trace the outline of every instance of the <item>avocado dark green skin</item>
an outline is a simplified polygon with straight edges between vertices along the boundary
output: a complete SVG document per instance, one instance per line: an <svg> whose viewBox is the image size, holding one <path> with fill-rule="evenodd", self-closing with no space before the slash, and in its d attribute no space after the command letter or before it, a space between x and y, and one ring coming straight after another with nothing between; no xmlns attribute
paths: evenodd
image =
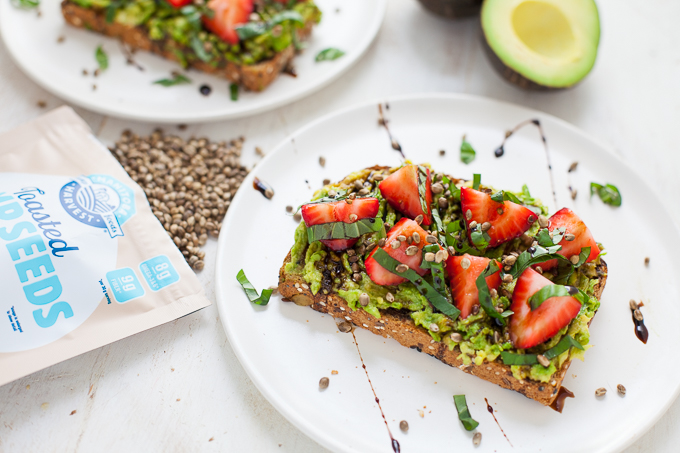
<svg viewBox="0 0 680 453"><path fill-rule="evenodd" d="M451 19L455 19L472 16L478 14L483 0L419 0L422 5L428 10L438 15Z"/></svg>
<svg viewBox="0 0 680 453"><path fill-rule="evenodd" d="M490 47L483 32L481 40L482 39L485 52L488 57L491 64L498 73L510 83L520 88L533 91L553 91L571 88L573 85L569 87L552 87L539 84L527 78L504 64L503 62Z"/></svg>

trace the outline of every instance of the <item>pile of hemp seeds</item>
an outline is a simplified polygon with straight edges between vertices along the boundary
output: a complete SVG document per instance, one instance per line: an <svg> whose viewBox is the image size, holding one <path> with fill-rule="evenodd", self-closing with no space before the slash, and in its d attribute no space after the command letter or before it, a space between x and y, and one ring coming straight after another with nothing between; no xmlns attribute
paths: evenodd
<svg viewBox="0 0 680 453"><path fill-rule="evenodd" d="M109 149L133 180L141 186L147 197L152 210L192 268L197 271L203 270L205 253L199 247L205 244L209 236L218 237L223 218L235 193L248 173L247 169L240 164L240 159L244 137L226 142L212 142L204 138L192 138L186 141L176 136L166 135L158 128L150 136L141 137L128 130L124 131L115 145Z"/></svg>

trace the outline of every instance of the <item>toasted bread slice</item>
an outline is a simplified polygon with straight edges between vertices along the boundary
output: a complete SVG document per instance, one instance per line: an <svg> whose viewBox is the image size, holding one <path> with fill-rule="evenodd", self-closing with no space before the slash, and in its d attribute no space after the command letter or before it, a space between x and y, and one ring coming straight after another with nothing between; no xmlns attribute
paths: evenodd
<svg viewBox="0 0 680 453"><path fill-rule="evenodd" d="M155 41L150 38L146 30L140 26L133 27L114 22L110 23L106 21L105 11L84 8L69 0L64 0L61 5L62 13L67 23L73 26L86 29L119 39L133 50L143 50L157 54L169 60L180 62L179 58L166 44L165 40ZM291 45L275 55L272 59L252 65L240 65L225 59L220 61L214 66L199 60L189 62L189 66L198 70L221 77L238 84L251 91L262 91L268 86L291 64L296 52L295 46ZM297 30L299 42L306 40L311 34L313 23L308 21L303 28ZM180 47L176 47L180 50L187 50Z"/></svg>
<svg viewBox="0 0 680 453"><path fill-rule="evenodd" d="M449 365L510 390L516 391L547 406L551 406L559 395L559 390L572 360L568 359L551 377L548 383L531 380L515 378L509 365L505 365L499 357L494 362L484 361L480 366L473 363L465 365L458 345L451 351L446 343L434 341L426 329L415 324L407 310L388 309L380 311L381 317L379 320L363 309L352 310L346 301L330 288L327 296L320 290L315 296L301 274L286 272L286 265L292 260L289 252L279 272L279 282L278 289L285 301L292 301L299 306L309 306L315 310L344 320L386 338L392 338L404 346L426 353ZM597 283L593 289L593 296L600 301L607 279L607 265L601 258L595 269L598 278ZM389 170L389 167L375 166L364 169L372 172ZM461 180L448 176L455 184ZM345 179L340 183L347 184L349 180Z"/></svg>
<svg viewBox="0 0 680 453"><path fill-rule="evenodd" d="M285 268L292 258L289 252L279 272L279 284L278 289L283 298L292 301L299 306L309 306L315 310L350 322L356 326L363 328L383 337L393 339L406 347L426 353L448 365L458 368L465 372L476 376L505 388L518 392L547 406L551 405L556 398L563 380L571 363L570 359L566 360L560 369L552 377L549 384L528 379L519 380L514 377L510 366L502 363L500 358L493 362L485 362L481 365L464 365L460 357L461 353L457 345L452 351L443 342L435 342L424 328L416 325L406 311L390 309L381 312L381 318L377 319L364 310L353 311L344 299L335 293L325 295L320 292L314 295L300 274L291 274L286 272ZM604 289L607 276L607 264L602 260L597 269L599 280L594 290L594 296L599 300Z"/></svg>

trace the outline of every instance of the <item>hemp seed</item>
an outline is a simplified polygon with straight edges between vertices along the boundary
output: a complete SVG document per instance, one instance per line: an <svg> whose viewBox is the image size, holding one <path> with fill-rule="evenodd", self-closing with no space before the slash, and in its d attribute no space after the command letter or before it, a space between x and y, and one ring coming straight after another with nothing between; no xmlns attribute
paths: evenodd
<svg viewBox="0 0 680 453"><path fill-rule="evenodd" d="M597 397L601 397L605 395L607 391L606 388L602 387L600 388L598 388L595 392L595 396Z"/></svg>
<svg viewBox="0 0 680 453"><path fill-rule="evenodd" d="M160 130L156 130L150 135L141 137L126 129L110 151L127 172L143 189L154 214L164 226L186 260L196 270L203 269L205 253L198 248L205 244L209 236L219 235L223 218L229 207L233 196L249 172L239 163L244 139L240 138L225 142L211 142L206 139L192 138L186 141L179 137L165 134ZM294 217L299 222L302 217L298 214Z"/></svg>
<svg viewBox="0 0 680 453"><path fill-rule="evenodd" d="M319 388L322 390L328 388L329 384L329 378L327 377L322 377L319 382Z"/></svg>
<svg viewBox="0 0 680 453"><path fill-rule="evenodd" d="M537 357L538 361L542 366L546 368L550 366L550 360L545 357L544 355L540 354L538 354Z"/></svg>
<svg viewBox="0 0 680 453"><path fill-rule="evenodd" d="M480 432L476 432L473 437L472 442L473 440L473 445L478 446L481 444L482 435Z"/></svg>
<svg viewBox="0 0 680 453"><path fill-rule="evenodd" d="M463 338L461 334L457 332L455 332L450 335L451 340L457 343L459 343L463 341Z"/></svg>
<svg viewBox="0 0 680 453"><path fill-rule="evenodd" d="M359 301L362 306L367 306L370 302L370 298L368 294L366 293L362 293L359 297Z"/></svg>
<svg viewBox="0 0 680 453"><path fill-rule="evenodd" d="M406 420L402 420L399 424L400 429L404 432L407 432L409 428L408 422Z"/></svg>
<svg viewBox="0 0 680 453"><path fill-rule="evenodd" d="M622 384L618 384L617 386L617 390L618 392L621 396L625 396L626 394L626 389Z"/></svg>
<svg viewBox="0 0 680 453"><path fill-rule="evenodd" d="M351 331L352 329L352 324L346 321L344 321L339 324L338 325L338 330L343 333L347 333Z"/></svg>

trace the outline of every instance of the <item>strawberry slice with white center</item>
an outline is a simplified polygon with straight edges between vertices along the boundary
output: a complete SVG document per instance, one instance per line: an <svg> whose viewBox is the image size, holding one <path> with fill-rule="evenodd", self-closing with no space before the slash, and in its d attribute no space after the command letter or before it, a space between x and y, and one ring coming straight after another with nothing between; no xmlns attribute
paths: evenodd
<svg viewBox="0 0 680 453"><path fill-rule="evenodd" d="M465 319L471 314L473 305L479 305L478 291L476 284L476 280L485 270L491 260L487 258L474 256L467 254L461 256L453 256L448 258L446 264L446 270L449 278L455 306L461 311L460 318ZM500 270L485 279L488 285L489 289L496 289L501 285Z"/></svg>
<svg viewBox="0 0 680 453"><path fill-rule="evenodd" d="M238 44L239 39L235 26L247 23L250 15L253 11L253 0L208 0L207 7L214 11L213 18L203 17L203 21L206 27L226 42L232 44Z"/></svg>
<svg viewBox="0 0 680 453"><path fill-rule="evenodd" d="M530 297L544 287L553 284L552 282L532 269L527 268L517 281L512 298L512 303L510 308L514 313L510 318L510 335L515 347L525 349L533 347L551 338L574 319L580 311L581 303L573 297L568 296L548 298L537 309L532 311L529 302Z"/></svg>
<svg viewBox="0 0 680 453"><path fill-rule="evenodd" d="M432 201L431 184L431 173L429 168L423 167L426 168L427 176L425 186L425 201L427 208L427 212L423 211L418 185L418 167L415 165L406 165L389 176L382 181L379 186L381 192L383 196L393 208L410 218L414 219L419 215L423 215L423 225L431 225L431 205Z"/></svg>
<svg viewBox="0 0 680 453"><path fill-rule="evenodd" d="M569 259L573 256L580 254L582 248L591 247L590 253L586 261L587 262L595 260L599 254L600 250L592 234L585 224L574 212L567 208L563 208L557 212L550 218L549 231L553 231L558 228L565 228L565 237L570 234L574 236L573 240L569 241L563 237L559 244L563 247L557 253ZM558 265L557 260L552 260L539 264L545 271Z"/></svg>
<svg viewBox="0 0 680 453"><path fill-rule="evenodd" d="M521 236L537 219L537 215L530 209L510 201L498 202L492 200L489 194L466 187L461 187L461 203L465 220L468 225L473 221L480 225L487 221L492 225L486 233L490 236L489 247L493 247Z"/></svg>
<svg viewBox="0 0 680 453"><path fill-rule="evenodd" d="M350 204L345 200L326 203L315 203L303 205L301 211L305 223L308 227L315 225L334 222L353 223L359 220L367 218L373 218L378 214L379 206L379 201L375 198L352 199ZM321 240L321 242L329 248L335 251L340 251L351 247L357 242L358 238L352 239L339 239Z"/></svg>
<svg viewBox="0 0 680 453"><path fill-rule="evenodd" d="M394 259L406 265L422 276L430 270L421 268L423 248L427 243L425 239L429 233L414 221L403 217L388 233L385 244L382 248ZM390 272L384 268L372 257L377 249L374 249L365 262L366 272L373 282L379 285L398 285L406 281L406 279ZM419 242L414 241L409 245L407 241L400 242L398 236L413 237L415 232L421 237ZM407 248L412 246L418 247L417 253L409 256L406 252ZM392 243L400 244L398 248L393 248Z"/></svg>

